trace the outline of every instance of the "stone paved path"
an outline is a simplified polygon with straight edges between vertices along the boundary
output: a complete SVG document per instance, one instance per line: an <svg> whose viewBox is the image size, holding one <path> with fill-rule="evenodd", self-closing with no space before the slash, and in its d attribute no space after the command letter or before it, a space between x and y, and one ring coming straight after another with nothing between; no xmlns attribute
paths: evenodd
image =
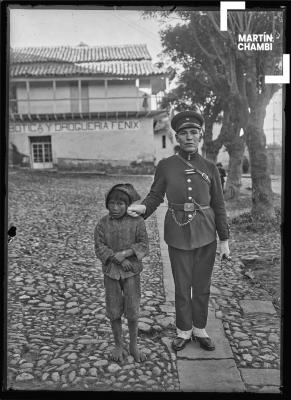
<svg viewBox="0 0 291 400"><path fill-rule="evenodd" d="M211 354L203 352L193 342L177 355L171 351L170 343L175 334L174 321L174 294L169 266L162 262L167 254L159 227L162 216L161 211L147 220L147 226L150 239L150 256L145 259L142 277L142 308L139 342L151 358L143 364L135 363L129 355L122 365L108 361L108 355L113 343L109 325L104 313L104 291L100 264L95 258L92 241L93 229L97 220L104 211L103 201L105 192L122 178L115 177L77 176L72 177L18 172L9 175L9 209L8 220L14 222L18 228L17 237L9 247L8 280L8 387L16 389L107 390L175 391L186 390L204 391L206 383L209 391L229 391L278 392L279 384L280 318L278 309L274 309L269 293L243 274L243 266L232 238L233 263L215 265L211 291L209 331L214 331L217 345L216 360ZM126 181L133 183L141 195L145 195L152 178L127 177ZM222 377L217 379L216 370L222 371ZM206 373L211 373L211 380L205 380ZM233 379L226 379L225 373L230 373ZM125 339L128 341L128 333L125 325ZM194 382L193 371L198 371Z"/></svg>
<svg viewBox="0 0 291 400"><path fill-rule="evenodd" d="M217 257L213 274L207 331L216 342L216 350L212 352L206 352L201 349L198 344L191 342L181 351L177 353L177 365L180 384L180 389L184 391L235 392L263 392L278 393L280 385L279 357L280 329L279 311L274 308L271 297L268 292L244 276L240 257L234 252L232 256L233 262L221 265ZM161 240L161 254L163 263L166 300L174 303L174 286L166 244ZM156 213L160 237L163 238L163 224L166 206L161 206ZM230 241L231 249L236 250L232 238Z"/></svg>

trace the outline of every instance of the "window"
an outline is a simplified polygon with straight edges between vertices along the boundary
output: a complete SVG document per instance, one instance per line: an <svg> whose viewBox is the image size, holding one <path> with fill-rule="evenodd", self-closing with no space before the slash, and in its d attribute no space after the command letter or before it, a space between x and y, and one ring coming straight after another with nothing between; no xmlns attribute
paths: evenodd
<svg viewBox="0 0 291 400"><path fill-rule="evenodd" d="M50 163L52 162L52 158L51 143L32 143L33 163Z"/></svg>
<svg viewBox="0 0 291 400"><path fill-rule="evenodd" d="M45 143L43 144L44 148L44 162L52 162L52 154L51 143Z"/></svg>
<svg viewBox="0 0 291 400"><path fill-rule="evenodd" d="M166 148L166 136L164 135L162 135L162 148Z"/></svg>
<svg viewBox="0 0 291 400"><path fill-rule="evenodd" d="M44 136L42 137L30 137L31 147L32 149L33 163L51 163L52 161L51 137L49 136Z"/></svg>

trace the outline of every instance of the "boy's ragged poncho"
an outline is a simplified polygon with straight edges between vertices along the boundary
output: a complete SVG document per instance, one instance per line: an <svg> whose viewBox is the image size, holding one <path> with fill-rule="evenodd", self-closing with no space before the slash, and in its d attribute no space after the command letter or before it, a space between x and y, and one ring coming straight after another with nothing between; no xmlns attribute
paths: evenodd
<svg viewBox="0 0 291 400"><path fill-rule="evenodd" d="M107 215L100 219L94 231L95 251L97 257L102 263L102 267L103 273L113 279L127 278L141 272L143 268L141 259L148 254L148 239L144 219L141 217L134 218L127 215L119 219L114 219ZM114 253L131 248L135 254L127 258L132 263L133 271L124 271L122 266L118 265L111 261L111 257Z"/></svg>

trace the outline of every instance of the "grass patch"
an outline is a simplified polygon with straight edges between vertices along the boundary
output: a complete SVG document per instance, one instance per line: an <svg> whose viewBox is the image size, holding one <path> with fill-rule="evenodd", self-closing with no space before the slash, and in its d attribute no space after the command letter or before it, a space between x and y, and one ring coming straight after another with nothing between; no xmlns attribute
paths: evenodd
<svg viewBox="0 0 291 400"><path fill-rule="evenodd" d="M268 233L273 232L280 232L281 216L281 209L275 206L275 217L270 219L263 216L258 216L260 217L253 218L251 212L245 212L236 217L235 217L230 220L230 225L234 226L242 231L259 232L264 233L264 232Z"/></svg>

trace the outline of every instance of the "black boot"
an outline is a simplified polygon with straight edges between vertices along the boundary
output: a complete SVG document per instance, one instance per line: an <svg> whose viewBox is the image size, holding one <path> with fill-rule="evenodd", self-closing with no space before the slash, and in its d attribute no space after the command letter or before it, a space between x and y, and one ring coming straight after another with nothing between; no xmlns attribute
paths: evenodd
<svg viewBox="0 0 291 400"><path fill-rule="evenodd" d="M186 339L184 339L178 336L173 340L172 345L173 350L178 351L182 350L191 339L192 338Z"/></svg>
<svg viewBox="0 0 291 400"><path fill-rule="evenodd" d="M199 343L201 348L205 349L206 350L211 351L215 350L215 347L214 343L210 337L201 337L195 336L194 333L192 337L193 339L193 340Z"/></svg>

